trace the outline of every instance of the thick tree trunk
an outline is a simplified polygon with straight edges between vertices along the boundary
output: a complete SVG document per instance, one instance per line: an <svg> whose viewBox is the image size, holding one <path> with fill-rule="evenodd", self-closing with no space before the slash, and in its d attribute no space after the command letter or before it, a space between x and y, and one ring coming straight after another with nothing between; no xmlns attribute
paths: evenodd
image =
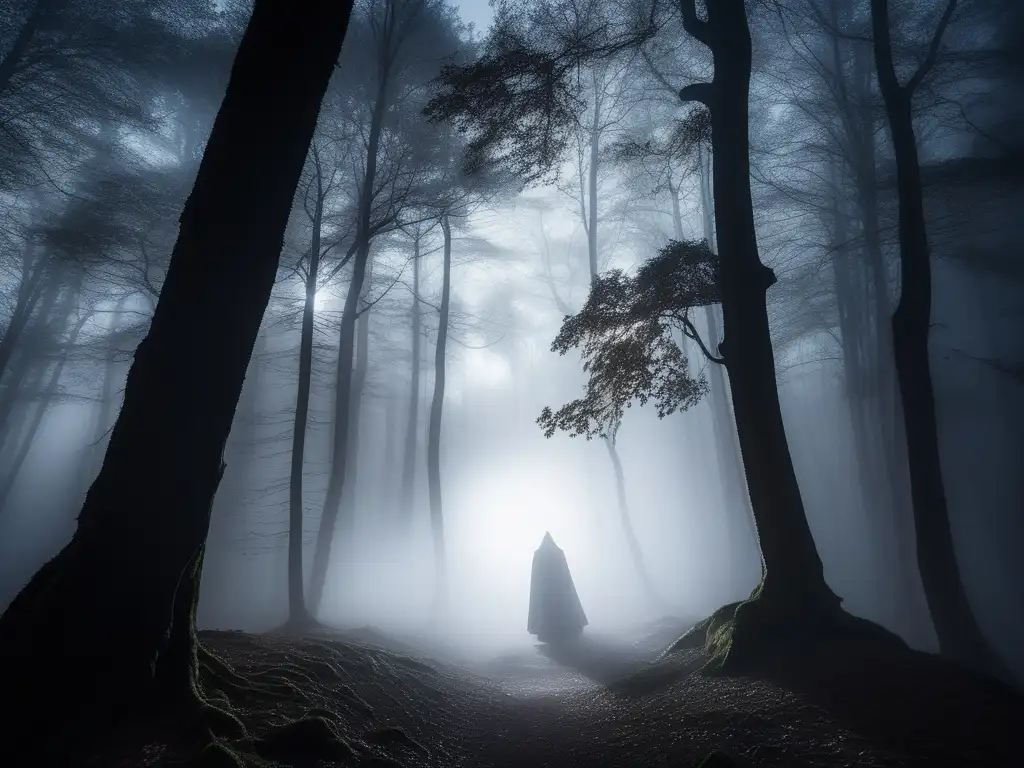
<svg viewBox="0 0 1024 768"><path fill-rule="evenodd" d="M327 84L335 68L351 9L351 2L325 3L308 0L256 0L196 181L181 217L179 234L149 332L137 349L102 469L88 493L72 540L32 578L0 619L1 689L20 705L7 718L8 733L0 747L3 764L74 764L69 756L109 736L111 723L185 703L197 707L177 714L199 716L194 665L180 660L195 658L194 616L199 563L208 528L212 501L223 470L223 452L255 339L275 281L282 241L297 184Z"/></svg>
<svg viewBox="0 0 1024 768"><path fill-rule="evenodd" d="M261 362L266 350L267 334L262 332L256 340L226 446L225 471L214 500L202 564L202 580L196 621L204 628L239 628L253 602L262 598L250 580L249 558L238 559L238 552L252 543L247 506L248 495L253 486L253 471L258 445Z"/></svg>
<svg viewBox="0 0 1024 768"><path fill-rule="evenodd" d="M427 440L427 469L432 537L435 562L435 612L443 611L447 598L447 591L442 493L440 466L440 446L446 374L446 356L451 287L451 252L452 244L450 223L447 213L441 219L444 240L442 286L438 331L434 357L435 373L434 388L429 417Z"/></svg>
<svg viewBox="0 0 1024 768"><path fill-rule="evenodd" d="M710 46L714 62L714 81L708 85L689 86L680 93L681 99L701 98L709 104L712 125L713 183L716 228L719 242L725 340L719 345L728 369L738 435L764 567L764 575L759 591L760 603L777 615L813 615L834 612L840 602L825 582L822 565L806 518L784 428L775 375L775 364L767 313L766 292L775 281L774 273L760 262L755 232L749 178L748 102L751 67L751 40L743 0L721 0L707 5L708 21L699 21L692 1L683 16L686 29Z"/></svg>
<svg viewBox="0 0 1024 768"><path fill-rule="evenodd" d="M323 187L321 171L317 162L316 170L317 193L312 224L310 255L305 285L305 295L300 338L297 394L293 426L293 440L290 469L289 498L288 591L288 624L296 627L307 623L309 618L305 603L303 558L304 540L304 505L303 488L305 447L311 386L316 293L321 250L321 233L323 209Z"/></svg>
<svg viewBox="0 0 1024 768"><path fill-rule="evenodd" d="M708 367L710 383L710 403L720 477L723 487L723 499L736 509L727 513L728 527L734 555L739 561L750 559L749 567L744 567L737 561L732 571L738 587L742 591L753 579L754 585L763 575L758 548L757 535L730 402L725 367L712 362ZM710 157L705 158L703 149L699 149L702 226L704 237L713 253L718 254L718 245L714 227L713 198L710 179L712 162ZM716 305L706 305L704 311L708 337L705 343L709 350L716 351L721 340Z"/></svg>
<svg viewBox="0 0 1024 768"><path fill-rule="evenodd" d="M127 299L123 297L117 304L110 318L106 343L109 345L106 350L107 358L105 362L100 396L95 408L92 436L83 458L81 471L84 488L86 492L99 471L106 446L106 436L111 426L115 405L115 386L118 376L117 352L116 343L119 336L117 325Z"/></svg>
<svg viewBox="0 0 1024 768"><path fill-rule="evenodd" d="M418 442L422 330L421 305L419 297L420 283L420 241L418 232L414 241L413 268L413 298L410 312L411 326L411 372L409 396L409 406L403 452L403 464L400 507L404 522L407 528L411 525L413 513L417 447Z"/></svg>
<svg viewBox="0 0 1024 768"><path fill-rule="evenodd" d="M940 457L928 347L931 313L931 267L919 163L912 111L913 87L901 86L897 80L889 36L888 0L871 0L872 23L877 75L885 105L896 160L899 209L898 227L900 243L901 295L891 321L896 368L903 409L919 569L942 653L985 671L1001 675L1004 669L979 627L962 582L950 522Z"/></svg>

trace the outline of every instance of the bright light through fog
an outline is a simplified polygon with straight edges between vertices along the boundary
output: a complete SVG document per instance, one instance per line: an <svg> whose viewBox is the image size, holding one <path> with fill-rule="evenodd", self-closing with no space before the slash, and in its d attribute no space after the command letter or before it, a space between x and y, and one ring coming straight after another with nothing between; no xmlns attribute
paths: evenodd
<svg viewBox="0 0 1024 768"><path fill-rule="evenodd" d="M578 523L577 501L566 492L564 480L552 468L516 465L497 471L468 486L465 494L471 499L485 500L472 517L460 522L460 536L464 536L469 550L477 553L485 570L500 570L530 557L546 531L550 531L556 538L561 534L568 534Z"/></svg>
<svg viewBox="0 0 1024 768"><path fill-rule="evenodd" d="M508 380L512 372L508 363L505 359L486 348L466 349L464 364L468 384L480 386L496 386Z"/></svg>
<svg viewBox="0 0 1024 768"><path fill-rule="evenodd" d="M469 481L453 495L450 545L453 553L454 588L479 617L477 624L482 632L526 638L524 634L533 554L546 531L550 531L556 542L567 550L571 567L578 570L583 539L581 500L573 497L573 488L554 467L533 462L515 462L486 471Z"/></svg>

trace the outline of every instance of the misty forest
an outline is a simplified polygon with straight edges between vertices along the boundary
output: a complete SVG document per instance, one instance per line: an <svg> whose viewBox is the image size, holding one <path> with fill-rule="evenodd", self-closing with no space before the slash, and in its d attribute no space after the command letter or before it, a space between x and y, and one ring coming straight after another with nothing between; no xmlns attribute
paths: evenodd
<svg viewBox="0 0 1024 768"><path fill-rule="evenodd" d="M7 766L707 766L1007 766L1024 764L1024 44L1024 4L1014 0L281 0L13 0L0 6L0 611L0 764Z"/></svg>

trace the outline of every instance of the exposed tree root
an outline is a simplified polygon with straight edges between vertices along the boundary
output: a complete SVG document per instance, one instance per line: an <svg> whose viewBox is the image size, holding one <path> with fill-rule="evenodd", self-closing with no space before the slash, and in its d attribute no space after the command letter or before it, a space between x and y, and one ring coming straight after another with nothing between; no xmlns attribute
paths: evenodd
<svg viewBox="0 0 1024 768"><path fill-rule="evenodd" d="M198 757L193 764L198 768L245 768L246 763L241 756L225 743L215 739L202 749Z"/></svg>

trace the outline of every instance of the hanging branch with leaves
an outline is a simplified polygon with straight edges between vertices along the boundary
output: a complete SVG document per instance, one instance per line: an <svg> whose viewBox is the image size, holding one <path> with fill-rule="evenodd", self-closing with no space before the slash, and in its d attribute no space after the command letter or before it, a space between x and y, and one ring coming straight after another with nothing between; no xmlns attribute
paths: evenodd
<svg viewBox="0 0 1024 768"><path fill-rule="evenodd" d="M691 310L719 302L716 259L704 241L671 241L632 276L616 269L599 276L592 284L587 303L579 313L566 317L551 349L563 355L572 349L580 349L584 359L583 369L590 376L583 396L554 411L547 406L537 421L548 438L562 430L571 436L614 438L626 410L636 401L642 406L653 400L660 419L696 404L709 391L705 376L691 377L688 360L677 338L677 332L695 340L710 362L723 362L706 348L690 318Z"/></svg>

